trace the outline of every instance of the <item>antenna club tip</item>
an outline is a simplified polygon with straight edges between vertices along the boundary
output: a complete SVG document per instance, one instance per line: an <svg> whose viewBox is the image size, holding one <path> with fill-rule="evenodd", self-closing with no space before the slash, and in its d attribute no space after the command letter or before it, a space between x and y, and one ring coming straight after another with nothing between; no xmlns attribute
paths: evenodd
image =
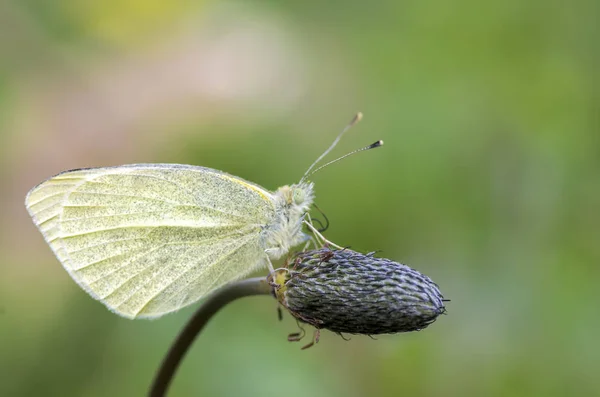
<svg viewBox="0 0 600 397"><path fill-rule="evenodd" d="M383 140L379 140L377 141L365 148L366 149L371 149L379 147L383 145Z"/></svg>
<svg viewBox="0 0 600 397"><path fill-rule="evenodd" d="M350 123L347 128L348 128L355 125L356 124L361 120L363 116L362 112L358 112L354 117Z"/></svg>

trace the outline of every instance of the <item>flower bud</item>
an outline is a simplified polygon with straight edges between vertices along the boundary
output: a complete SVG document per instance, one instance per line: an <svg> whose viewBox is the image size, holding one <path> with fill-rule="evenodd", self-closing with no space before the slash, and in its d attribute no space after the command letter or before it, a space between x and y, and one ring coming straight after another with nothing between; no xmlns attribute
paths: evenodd
<svg viewBox="0 0 600 397"><path fill-rule="evenodd" d="M436 320L439 315L445 313L444 299L437 286L432 280L407 266L387 259L375 257L372 253L366 255L348 249L335 250L323 249L297 253L288 260L288 267L276 274L274 281L278 286L275 291L278 300L294 317L319 329L328 329L336 333L365 334L371 335L414 331L423 329Z"/></svg>

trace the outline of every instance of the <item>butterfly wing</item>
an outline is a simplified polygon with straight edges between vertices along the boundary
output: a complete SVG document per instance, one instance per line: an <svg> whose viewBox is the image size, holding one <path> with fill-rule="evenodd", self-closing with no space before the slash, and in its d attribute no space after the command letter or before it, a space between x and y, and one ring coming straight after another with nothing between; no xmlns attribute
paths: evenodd
<svg viewBox="0 0 600 397"><path fill-rule="evenodd" d="M179 309L196 301L214 289L230 281L240 278L266 263L260 234L263 227L273 221L275 212L271 193L256 185L225 173L202 167L166 164L137 164L124 166L66 171L45 181L31 190L26 199L26 206L35 223L63 266L80 286L110 309L125 317L156 317Z"/></svg>

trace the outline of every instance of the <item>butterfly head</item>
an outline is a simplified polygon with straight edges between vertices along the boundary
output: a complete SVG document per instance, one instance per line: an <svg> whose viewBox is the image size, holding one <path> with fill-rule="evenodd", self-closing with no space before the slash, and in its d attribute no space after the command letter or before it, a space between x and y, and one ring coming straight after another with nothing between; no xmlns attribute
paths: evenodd
<svg viewBox="0 0 600 397"><path fill-rule="evenodd" d="M277 194L282 197L286 207L289 209L290 213L294 213L301 216L309 210L314 200L314 185L310 182L300 182L300 183L289 186L288 185L281 187L277 190Z"/></svg>

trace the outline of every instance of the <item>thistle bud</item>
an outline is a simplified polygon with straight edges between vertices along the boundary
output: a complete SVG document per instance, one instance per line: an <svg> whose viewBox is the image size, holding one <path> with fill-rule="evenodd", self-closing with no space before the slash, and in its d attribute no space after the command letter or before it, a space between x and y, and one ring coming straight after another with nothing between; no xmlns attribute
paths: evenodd
<svg viewBox="0 0 600 397"><path fill-rule="evenodd" d="M365 334L371 335L415 331L423 329L436 320L439 315L445 313L444 300L437 285L429 278L405 265L369 254L364 254L349 250L332 250L325 248L318 250L297 253L288 260L288 267L278 273L273 281L279 286L274 290L278 300L294 317L319 329L328 329L336 333Z"/></svg>

